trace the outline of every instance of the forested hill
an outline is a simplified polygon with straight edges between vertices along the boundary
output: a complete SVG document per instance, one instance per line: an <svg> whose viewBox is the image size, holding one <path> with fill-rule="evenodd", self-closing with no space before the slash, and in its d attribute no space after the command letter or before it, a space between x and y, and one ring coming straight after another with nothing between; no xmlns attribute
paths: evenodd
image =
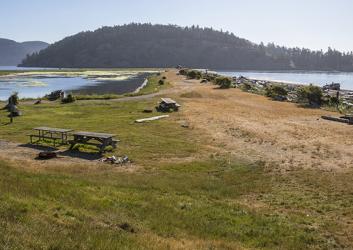
<svg viewBox="0 0 353 250"><path fill-rule="evenodd" d="M37 52L47 47L48 45L47 43L39 41L35 41L19 43L12 40L0 38L0 66L14 66L22 62L25 58L27 54L32 54L33 52Z"/></svg>
<svg viewBox="0 0 353 250"><path fill-rule="evenodd" d="M218 69L259 70L324 70L353 71L353 53L344 53L330 49L326 52L318 51L313 51L306 49L281 47L270 44L266 46L262 44L255 44L247 40L239 38L227 32L216 31L210 28L188 27L181 27L169 25L132 24L127 25L101 28L95 31L82 32L64 39L50 46L46 49L27 57L20 66L61 67L173 67L180 64L188 67Z"/></svg>

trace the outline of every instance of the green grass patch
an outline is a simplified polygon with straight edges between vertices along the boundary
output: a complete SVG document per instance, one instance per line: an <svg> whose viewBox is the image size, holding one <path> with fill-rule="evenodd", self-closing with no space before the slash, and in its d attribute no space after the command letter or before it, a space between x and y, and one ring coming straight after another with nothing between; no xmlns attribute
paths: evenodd
<svg viewBox="0 0 353 250"><path fill-rule="evenodd" d="M137 93L131 93L124 95L127 96L134 96L145 95L159 92L161 90L169 88L171 86L167 79L162 79L163 76L159 75L156 75L149 77L147 85L143 88ZM164 84L162 86L159 82L160 80L164 80Z"/></svg>
<svg viewBox="0 0 353 250"><path fill-rule="evenodd" d="M272 176L265 174L261 168L256 166L247 166L216 160L177 164L157 165L154 171L144 170L133 173L124 172L118 173L112 171L108 168L95 171L74 171L54 169L37 172L24 171L0 161L0 244L15 249L33 248L56 249L112 249L173 248L173 241L185 240L203 242L206 249L216 248L215 242L221 242L224 248L236 245L253 248L266 249L285 249L332 248L330 241L324 238L319 230L313 230L311 225L316 219L307 216L301 217L296 213L283 213L280 208L275 211L270 206L257 209L251 206L243 204L244 197L255 197L257 201L264 201L272 194L276 200L282 196L273 188L278 188ZM289 189L281 186L280 193ZM156 243L155 237L164 240ZM294 190L290 188L288 196Z"/></svg>
<svg viewBox="0 0 353 250"><path fill-rule="evenodd" d="M35 132L31 130L36 127L43 126L63 128L69 128L79 131L86 131L108 133L116 134L121 141L115 154L126 155L139 163L147 161L153 161L164 158L173 157L188 157L202 149L202 146L196 141L192 139L197 131L189 130L181 127L177 121L181 114L177 113L172 113L171 118L144 124L136 124L135 119L150 117L155 114L146 114L142 112L146 107L153 108L158 99L153 99L146 101L132 101L128 102L106 101L84 101L67 104L62 104L55 102L47 104L33 105L18 105L24 116L14 118L14 124L8 124L9 119L5 110L0 110L0 138L21 143L28 143L29 139L26 135Z"/></svg>
<svg viewBox="0 0 353 250"><path fill-rule="evenodd" d="M76 96L75 94L76 100L106 100L122 98L123 96L124 95L110 94L86 94L88 95L77 94Z"/></svg>

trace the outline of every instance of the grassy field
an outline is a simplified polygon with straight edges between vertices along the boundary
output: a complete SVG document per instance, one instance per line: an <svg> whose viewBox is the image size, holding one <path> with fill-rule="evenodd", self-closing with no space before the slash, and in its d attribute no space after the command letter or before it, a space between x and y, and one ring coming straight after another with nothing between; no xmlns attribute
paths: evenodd
<svg viewBox="0 0 353 250"><path fill-rule="evenodd" d="M0 244L6 249L137 249L145 248L156 249L231 249L242 247L274 249L330 249L350 246L351 242L343 241L347 238L344 218L352 217L352 195L347 189L352 187L351 179L353 175L345 176L339 175L334 178L328 174L309 172L297 172L293 176L275 177L265 174L259 166L246 166L213 159L207 161L178 164L155 164L153 171L146 169L131 173L125 172L118 173L109 166L94 171L73 166L64 170L54 166L47 169L24 170L4 162L0 162ZM340 187L335 187L336 177L343 181ZM340 216L340 221L336 221L336 216Z"/></svg>
<svg viewBox="0 0 353 250"><path fill-rule="evenodd" d="M126 155L138 162L153 160L157 160L161 157L187 157L200 150L198 143L191 140L191 131L183 128L176 122L180 117L178 113L172 114L172 119L164 120L155 123L145 124L136 124L134 121L139 118L143 118L153 116L153 114L144 114L142 111L146 108L154 108L158 99L156 98L148 101L128 102L106 101L92 101L78 102L71 104L61 104L57 102L48 104L36 105L25 105L19 106L24 115L18 118L14 118L14 124L8 125L9 120L6 116L7 114L4 110L0 111L0 137L4 139L24 143L28 142L28 136L34 127L43 126L65 128L69 128L79 131L84 131L103 132L116 134L121 141L118 153Z"/></svg>
<svg viewBox="0 0 353 250"><path fill-rule="evenodd" d="M9 125L5 111L0 111L0 138L21 143L28 143L27 135L33 127L40 126L60 127L99 132L115 133L121 141L118 149L111 154L129 156L137 167L127 171L110 165L85 166L70 163L65 166L49 162L45 167L36 165L36 161L30 161L26 164L10 161L0 154L0 248L5 249L238 249L246 248L267 249L333 249L352 248L353 205L353 172L336 172L296 169L284 174L268 171L261 162L250 164L226 154L218 153L212 150L212 139L196 129L180 127L185 118L183 112L170 114L170 118L145 124L134 124L135 119L155 115L142 113L142 109L155 107L158 98L147 100L121 102L117 100L96 100L82 101L70 104L51 103L38 105L23 104L19 106L24 115ZM196 94L188 94L184 98L193 98ZM176 99L183 105L183 100Z"/></svg>

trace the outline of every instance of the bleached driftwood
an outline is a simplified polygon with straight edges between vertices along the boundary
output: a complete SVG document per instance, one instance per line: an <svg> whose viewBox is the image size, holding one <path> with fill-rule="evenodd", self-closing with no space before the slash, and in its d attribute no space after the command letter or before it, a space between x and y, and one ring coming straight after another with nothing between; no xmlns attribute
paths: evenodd
<svg viewBox="0 0 353 250"><path fill-rule="evenodd" d="M134 122L138 123L141 123L149 121L159 120L160 119L167 118L170 116L168 115L164 115L160 116L157 116L148 118L140 119L139 119Z"/></svg>

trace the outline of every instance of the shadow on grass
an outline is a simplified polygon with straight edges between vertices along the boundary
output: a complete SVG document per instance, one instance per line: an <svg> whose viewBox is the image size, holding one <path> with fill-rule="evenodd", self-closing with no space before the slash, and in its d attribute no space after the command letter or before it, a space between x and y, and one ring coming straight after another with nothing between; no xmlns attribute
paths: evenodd
<svg viewBox="0 0 353 250"><path fill-rule="evenodd" d="M40 151L44 151L53 152L58 150L57 148L49 146L37 144L32 144L28 143L26 144L22 144L18 146L21 147L22 147L34 149Z"/></svg>
<svg viewBox="0 0 353 250"><path fill-rule="evenodd" d="M59 151L59 149L51 146L41 145L37 144L33 144L27 143L29 144L22 144L18 146L20 147L29 148L40 151L51 152L56 152L58 156L62 156L74 158L78 158L86 160L97 160L101 158L103 156L99 153L93 152L83 152L76 150L71 150Z"/></svg>
<svg viewBox="0 0 353 250"><path fill-rule="evenodd" d="M98 153L88 152L83 152L76 150L67 150L65 151L59 152L58 155L63 156L75 158L78 158L88 160L97 160L101 158L102 158L102 154Z"/></svg>

